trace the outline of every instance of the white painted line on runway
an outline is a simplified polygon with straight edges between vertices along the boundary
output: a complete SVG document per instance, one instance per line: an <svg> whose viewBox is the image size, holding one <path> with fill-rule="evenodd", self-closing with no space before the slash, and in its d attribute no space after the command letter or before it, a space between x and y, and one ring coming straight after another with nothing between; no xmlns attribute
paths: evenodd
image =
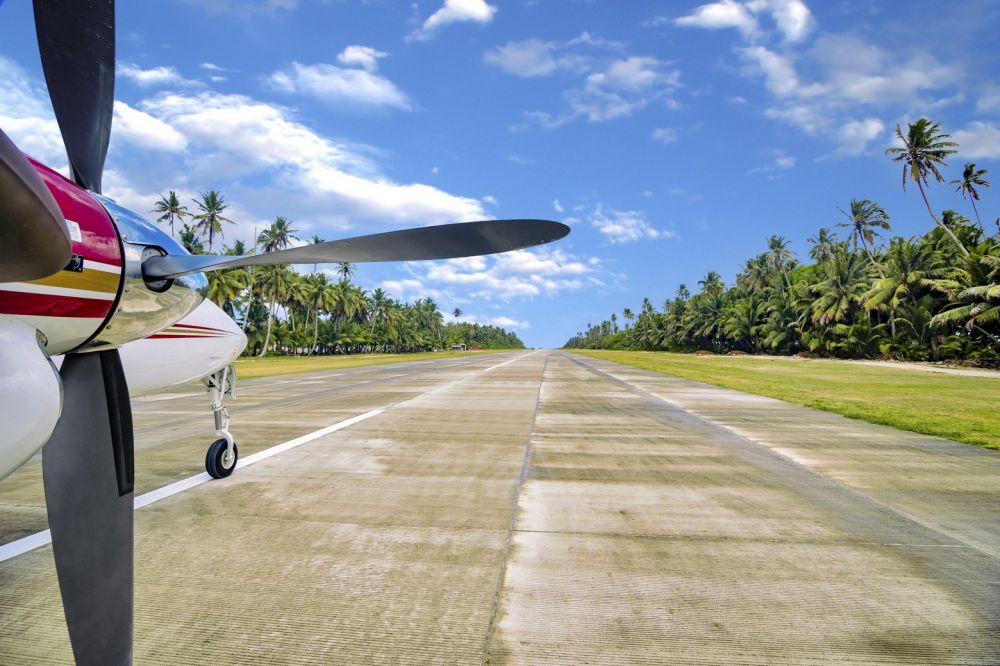
<svg viewBox="0 0 1000 666"><path fill-rule="evenodd" d="M237 463L237 470L277 455L314 440L385 412L385 409L375 409L269 448L241 459ZM134 498L134 509L136 510L203 484L213 479L206 473L201 473ZM51 543L51 530L45 530L0 546L0 563Z"/></svg>
<svg viewBox="0 0 1000 666"><path fill-rule="evenodd" d="M488 368L483 370L484 373L491 371L528 357L538 352L540 350L536 350L529 353L499 364Z"/></svg>

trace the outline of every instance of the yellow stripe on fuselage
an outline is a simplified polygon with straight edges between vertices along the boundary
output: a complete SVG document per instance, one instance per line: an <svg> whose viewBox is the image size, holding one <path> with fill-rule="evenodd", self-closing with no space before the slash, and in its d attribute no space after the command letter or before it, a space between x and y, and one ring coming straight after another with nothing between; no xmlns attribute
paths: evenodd
<svg viewBox="0 0 1000 666"><path fill-rule="evenodd" d="M120 278L118 274L84 268L83 272L77 272L64 270L41 279L26 282L32 284L105 293L116 293L118 289Z"/></svg>

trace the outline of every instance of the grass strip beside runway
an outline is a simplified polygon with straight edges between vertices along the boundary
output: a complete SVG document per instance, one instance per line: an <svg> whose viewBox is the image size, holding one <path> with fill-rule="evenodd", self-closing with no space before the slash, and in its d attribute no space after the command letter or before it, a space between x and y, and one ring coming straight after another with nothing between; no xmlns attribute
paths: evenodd
<svg viewBox="0 0 1000 666"><path fill-rule="evenodd" d="M310 356L271 356L263 358L253 358L241 357L234 362L239 379L245 379L299 373L352 368L366 366L418 361L437 360L456 357L467 357L471 355L515 350L479 350L464 352L460 351L426 352L395 354L361 354Z"/></svg>
<svg viewBox="0 0 1000 666"><path fill-rule="evenodd" d="M573 350L578 353L749 393L766 396L867 421L993 449L1000 450L1000 378L966 376L864 365L836 360L739 356L703 356L670 353Z"/></svg>

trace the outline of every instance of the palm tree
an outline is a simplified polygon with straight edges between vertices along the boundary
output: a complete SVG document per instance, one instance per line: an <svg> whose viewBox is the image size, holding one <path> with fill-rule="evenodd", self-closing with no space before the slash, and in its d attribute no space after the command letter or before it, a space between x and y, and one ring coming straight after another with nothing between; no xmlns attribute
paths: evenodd
<svg viewBox="0 0 1000 666"><path fill-rule="evenodd" d="M866 199L860 200L852 199L850 203L850 213L839 208L840 212L850 221L845 223L838 223L837 227L844 227L851 230L849 240L853 242L856 251L859 241L869 258L872 266L882 273L868 244L874 244L878 234L877 229L891 230L888 214L876 201Z"/></svg>
<svg viewBox="0 0 1000 666"><path fill-rule="evenodd" d="M235 305L243 291L247 286L248 275L245 270L236 267L236 269L212 271L206 274L208 282L207 298L221 307L231 317L235 315Z"/></svg>
<svg viewBox="0 0 1000 666"><path fill-rule="evenodd" d="M169 224L171 236L174 237L174 222L175 218L182 222L184 217L190 215L188 209L180 203L175 191L170 190L167 196L160 194L160 199L154 206L153 212L157 212L162 214L157 218L157 222L165 222Z"/></svg>
<svg viewBox="0 0 1000 666"><path fill-rule="evenodd" d="M722 294L725 289L725 286L720 275L715 271L709 271L703 279L698 282L702 287L701 293L710 296L717 296Z"/></svg>
<svg viewBox="0 0 1000 666"><path fill-rule="evenodd" d="M627 327L635 320L635 316L631 308L627 307L623 311L623 317L627 323Z"/></svg>
<svg viewBox="0 0 1000 666"><path fill-rule="evenodd" d="M260 354L261 358L266 355L269 348L275 305L278 301L285 298L293 279L293 271L288 265L272 265L264 267L260 275L260 287L263 294L269 298L267 329L263 346Z"/></svg>
<svg viewBox="0 0 1000 666"><path fill-rule="evenodd" d="M767 256L770 263L779 273L783 273L792 261L792 254L788 247L788 242L783 236L773 235L768 240L768 251Z"/></svg>
<svg viewBox="0 0 1000 666"><path fill-rule="evenodd" d="M463 312L459 307L455 307L453 311L453 316L456 320L460 318L462 316Z"/></svg>
<svg viewBox="0 0 1000 666"><path fill-rule="evenodd" d="M896 135L904 145L886 148L886 154L895 155L893 161L903 163L902 180L904 192L908 175L917 185L929 213L934 221L952 240L958 247L963 256L969 257L969 252L950 229L945 226L934 213L926 194L925 187L929 185L929 176L933 175L938 182L945 182L937 165L946 166L945 157L956 152L953 148L957 146L956 142L947 141L950 135L941 133L939 123L933 123L924 117L908 125L908 134L904 136L899 125L896 125Z"/></svg>
<svg viewBox="0 0 1000 666"><path fill-rule="evenodd" d="M320 238L319 236L314 234L311 243L315 245L325 242L324 239ZM315 273L319 264L314 263L313 273Z"/></svg>
<svg viewBox="0 0 1000 666"><path fill-rule="evenodd" d="M341 281L348 282L354 273L354 265L350 262L339 262L337 266L336 272L340 275Z"/></svg>
<svg viewBox="0 0 1000 666"><path fill-rule="evenodd" d="M228 207L222 195L214 190L201 193L201 200L193 200L202 212L192 216L197 221L194 228L206 234L209 242L207 250L211 253L214 236L217 233L223 236L222 227L222 222L234 224L233 220L222 215L223 211Z"/></svg>
<svg viewBox="0 0 1000 666"><path fill-rule="evenodd" d="M889 320L892 339L896 338L895 312L907 299L912 300L919 298L922 292L936 289L940 290L938 280L942 277L944 268L941 255L930 244L918 243L898 237L892 240L886 254L885 272L862 297L865 310L888 310L890 314Z"/></svg>
<svg viewBox="0 0 1000 666"><path fill-rule="evenodd" d="M989 187L990 183L983 178L988 173L988 169L977 169L975 163L966 163L964 166L962 179L958 180L953 180L950 184L958 186L955 189L962 194L963 199L968 197L973 208L980 229L984 230L976 205L976 201L980 199L977 187Z"/></svg>
<svg viewBox="0 0 1000 666"><path fill-rule="evenodd" d="M932 324L960 323L969 331L976 329L987 336L995 345L998 340L997 336L983 329L983 326L1000 324L1000 247L986 243L987 246L970 257L968 268L962 271L965 284L972 284L956 294L956 300L950 308L939 313L932 318Z"/></svg>
<svg viewBox="0 0 1000 666"><path fill-rule="evenodd" d="M824 279L811 288L817 297L811 305L812 321L822 326L843 321L849 317L868 287L868 277L867 268L858 254L846 251L838 251L832 259L823 266Z"/></svg>
<svg viewBox="0 0 1000 666"><path fill-rule="evenodd" d="M830 259L839 241L835 233L831 232L829 228L824 227L819 229L817 235L806 239L814 245L810 250L809 254L810 258L820 264L824 263Z"/></svg>
<svg viewBox="0 0 1000 666"><path fill-rule="evenodd" d="M179 236L181 243L188 252L192 254L200 254L204 253L204 248L196 229L184 224L180 232Z"/></svg>
<svg viewBox="0 0 1000 666"><path fill-rule="evenodd" d="M292 222L282 216L277 216L272 224L261 232L256 240L264 252L269 252L286 249L290 246L292 240L298 240L298 237L294 235L296 230L292 228Z"/></svg>

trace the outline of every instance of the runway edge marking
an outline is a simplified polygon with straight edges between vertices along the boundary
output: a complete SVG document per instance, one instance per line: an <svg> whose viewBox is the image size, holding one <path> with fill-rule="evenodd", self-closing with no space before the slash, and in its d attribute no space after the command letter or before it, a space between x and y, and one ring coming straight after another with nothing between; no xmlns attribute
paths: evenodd
<svg viewBox="0 0 1000 666"><path fill-rule="evenodd" d="M258 452L238 461L235 469L240 469L277 455L334 432L383 413L384 408L375 409ZM201 473L136 497L133 503L136 510L203 484L213 479L206 473ZM0 563L51 543L51 534L48 529L0 546Z"/></svg>

